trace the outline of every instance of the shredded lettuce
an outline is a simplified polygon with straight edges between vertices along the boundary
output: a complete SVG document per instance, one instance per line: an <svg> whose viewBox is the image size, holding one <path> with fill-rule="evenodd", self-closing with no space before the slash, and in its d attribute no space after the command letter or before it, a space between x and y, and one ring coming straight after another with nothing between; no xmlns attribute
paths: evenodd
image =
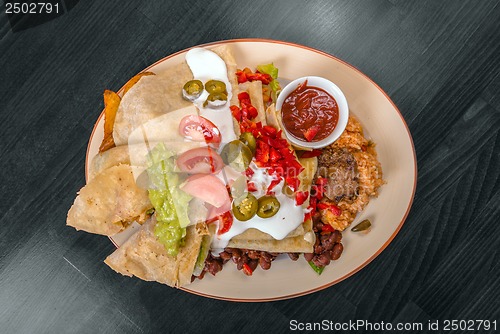
<svg viewBox="0 0 500 334"><path fill-rule="evenodd" d="M167 150L163 144L159 144L148 154L148 166L147 171L149 178L149 187L148 191L150 200L155 210L157 221L154 232L161 243L165 245L168 254L175 256L183 242L186 232L186 227L189 223L188 212L188 204L192 197L178 188L183 181L180 174L174 172L175 163L173 153Z"/></svg>
<svg viewBox="0 0 500 334"><path fill-rule="evenodd" d="M278 79L278 68L273 65L275 64L272 63L268 64L257 65L257 70L261 73L269 74L273 79L270 83L269 86L271 88L272 92L272 98L274 102L276 102L277 96L279 93L281 89Z"/></svg>

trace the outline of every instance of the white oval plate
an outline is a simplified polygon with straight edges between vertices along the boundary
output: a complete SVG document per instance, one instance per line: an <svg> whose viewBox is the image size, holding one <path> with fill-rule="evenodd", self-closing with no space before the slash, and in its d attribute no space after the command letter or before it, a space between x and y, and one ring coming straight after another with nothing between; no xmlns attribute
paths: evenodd
<svg viewBox="0 0 500 334"><path fill-rule="evenodd" d="M332 81L342 89L348 101L351 113L359 119L367 135L377 144L376 149L382 166L384 179L388 182L380 190L380 197L372 199L363 212L359 214L353 224L368 217L373 223L372 231L366 235L353 233L348 229L343 234L344 251L340 259L329 265L319 277L302 257L296 262L291 261L286 255L280 257L273 262L270 270L264 271L258 268L251 277L247 277L230 262L225 265L223 271L214 276L206 275L204 279L193 283L182 290L207 297L235 301L259 302L292 298L324 289L349 277L371 262L394 238L402 226L410 210L416 186L417 172L415 150L409 130L400 112L384 91L365 75L352 66L328 54L308 47L281 41L254 39L243 39L218 42L200 46L209 48L224 43L232 45L238 66L253 68L260 64L273 62L279 69L279 77L288 80L306 76L322 76ZM94 128L88 145L86 161L87 166L97 152L103 137L104 118L102 113ZM183 62L185 54L188 50L183 50L160 60L146 69L157 73ZM122 240L114 239L114 244L121 244Z"/></svg>

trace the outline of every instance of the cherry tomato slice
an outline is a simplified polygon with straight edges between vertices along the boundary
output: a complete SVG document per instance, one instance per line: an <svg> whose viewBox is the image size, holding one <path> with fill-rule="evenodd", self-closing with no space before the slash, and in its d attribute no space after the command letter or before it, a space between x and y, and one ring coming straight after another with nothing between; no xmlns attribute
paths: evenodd
<svg viewBox="0 0 500 334"><path fill-rule="evenodd" d="M217 146L221 143L221 135L219 129L209 120L201 116L195 115L188 115L181 120L179 124L179 133L186 138L193 141L202 142L204 141L209 144L214 144Z"/></svg>
<svg viewBox="0 0 500 334"><path fill-rule="evenodd" d="M183 191L194 197L198 198L211 205L217 208L221 208L223 205L230 209L230 199L225 184L220 179L213 175L207 174L191 175L180 188Z"/></svg>
<svg viewBox="0 0 500 334"><path fill-rule="evenodd" d="M220 216L219 217L219 224L218 235L224 234L225 233L229 231L233 223L233 218L232 214L228 211L227 212Z"/></svg>
<svg viewBox="0 0 500 334"><path fill-rule="evenodd" d="M201 147L189 150L183 153L178 157L176 162L179 169L183 172L191 174L208 174L215 173L219 171L224 167L224 163L220 155L214 150L209 147Z"/></svg>

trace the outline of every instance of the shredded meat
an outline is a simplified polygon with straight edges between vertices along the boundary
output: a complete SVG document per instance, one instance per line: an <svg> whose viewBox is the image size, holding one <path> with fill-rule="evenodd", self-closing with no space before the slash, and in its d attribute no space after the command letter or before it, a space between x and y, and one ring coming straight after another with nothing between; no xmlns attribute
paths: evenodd
<svg viewBox="0 0 500 334"><path fill-rule="evenodd" d="M325 188L325 196L331 200L337 202L344 200L351 201L355 199L358 192L358 179L357 162L353 155L345 148L340 148L329 146L323 150L323 152L318 158L318 166L317 175L328 179L328 182Z"/></svg>

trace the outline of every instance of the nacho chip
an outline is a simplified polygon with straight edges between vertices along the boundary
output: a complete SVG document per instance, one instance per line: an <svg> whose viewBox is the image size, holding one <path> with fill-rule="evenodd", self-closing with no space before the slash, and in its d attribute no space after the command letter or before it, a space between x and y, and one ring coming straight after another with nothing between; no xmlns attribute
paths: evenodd
<svg viewBox="0 0 500 334"><path fill-rule="evenodd" d="M164 71L153 76L143 76L133 89L124 96L117 112L113 135L116 145L127 145L130 133L139 126L149 121L166 114L177 110L192 106L192 102L182 99L182 89L185 83L193 78L192 73L186 62L183 62L175 66L168 68ZM231 104L234 104L235 98L237 104L237 92L238 86L236 76L236 63L231 49L227 44L209 49L219 55L226 62L228 77L232 87L233 93Z"/></svg>
<svg viewBox="0 0 500 334"><path fill-rule="evenodd" d="M160 243L154 233L154 227L157 220L153 217L142 226L141 230L136 233L132 236L119 248L115 252L108 256L104 262L115 271L126 276L134 276L147 281L154 281L174 287L178 287L186 285L191 282L191 277L201 244L203 236L209 234L205 224L201 224L187 227L185 240L185 244L181 247L177 256L172 256L168 255L164 245Z"/></svg>
<svg viewBox="0 0 500 334"><path fill-rule="evenodd" d="M78 230L83 230L92 233L111 236L125 229L131 222L136 221L141 224L146 218L146 211L152 208L146 189L142 189L137 186L134 178L133 167L125 165L118 165L110 168L99 174L80 190L78 195L68 213L67 220L67 225L72 226Z"/></svg>
<svg viewBox="0 0 500 334"><path fill-rule="evenodd" d="M110 90L105 90L103 95L104 97L104 106L105 104L104 115L105 119L104 126L104 137L102 142L99 148L99 152L103 152L115 146L115 143L113 137L113 129L115 121L117 111L121 100L119 96L114 92Z"/></svg>
<svg viewBox="0 0 500 334"><path fill-rule="evenodd" d="M133 77L124 85L123 92L122 96L124 96L140 79L145 76L155 75L155 73L151 72L143 72L138 74Z"/></svg>

